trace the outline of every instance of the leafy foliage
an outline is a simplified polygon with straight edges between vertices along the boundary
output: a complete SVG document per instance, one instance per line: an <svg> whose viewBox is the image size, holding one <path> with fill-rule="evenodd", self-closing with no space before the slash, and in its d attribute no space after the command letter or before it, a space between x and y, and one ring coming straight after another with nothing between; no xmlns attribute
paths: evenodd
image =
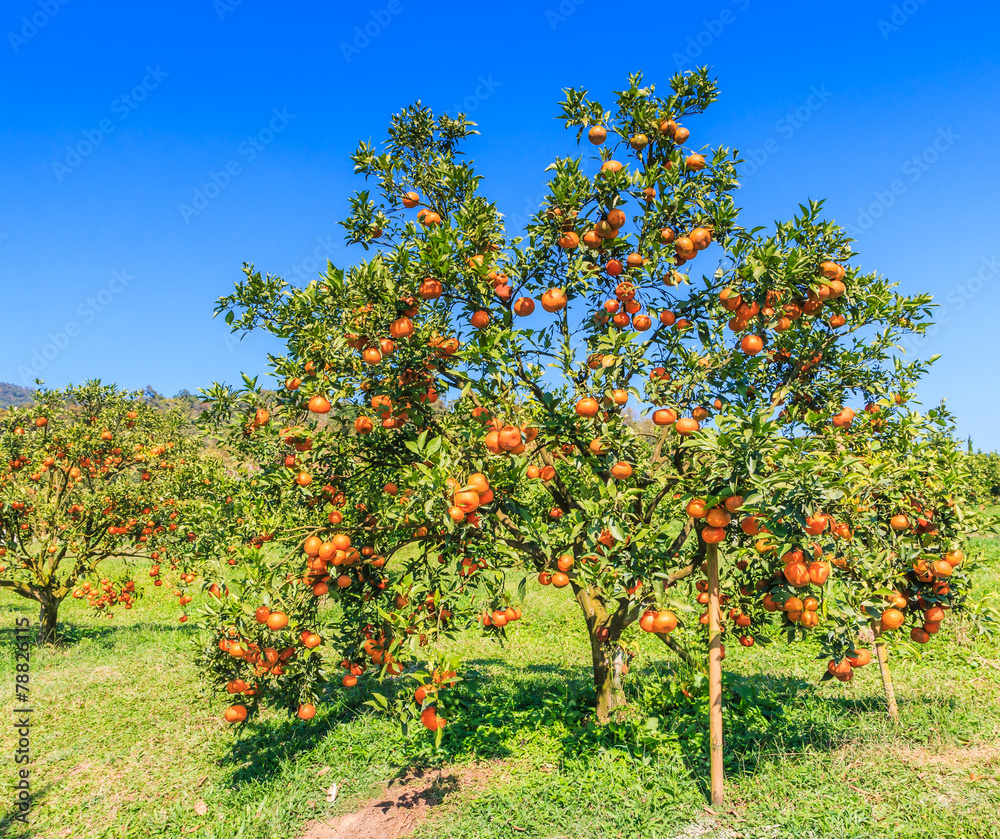
<svg viewBox="0 0 1000 839"><path fill-rule="evenodd" d="M418 104L395 116L384 148L362 143L352 162L373 188L357 193L345 224L349 241L376 249L370 258L299 288L245 264L245 277L217 308L236 332L262 328L286 341L286 353L270 360L284 388L271 397L252 379L237 389L212 387L205 418L238 457L259 467L260 502L250 527L267 530L281 550L249 555L247 580L209 616L201 661L218 685L250 698L230 716L237 722L268 700L308 715L326 674L305 638L313 635L342 653L346 687L373 664L383 678L410 668L414 687L435 684L392 708L440 733L457 665L433 652L434 642L476 622L502 640L531 579L570 589L581 607L592 643L598 719L605 721L624 703L625 631L637 622L685 655L668 633L708 623L685 598L707 603L703 580L689 594L711 543L723 548L728 632L746 646L782 633L791 641L815 629L838 677L848 681L859 629L893 632L906 620L922 642L938 627L936 608L960 607L970 582L959 546L978 523L967 501L969 477L943 408L920 413L910 399L929 362L901 360L900 338L927 330L931 301L927 294L902 295L888 279L855 266L847 234L812 201L770 231L740 227L733 195L738 186L738 153L724 147L691 151L685 124L716 100L716 86L703 70L672 78L665 96L634 74L609 109L581 90L567 90L560 118L596 147L597 157L562 157L549 166L548 197L523 230L509 230L461 149L473 124L435 115ZM654 433L625 413L635 405L653 412ZM282 614L274 628L255 615L259 607Z"/></svg>

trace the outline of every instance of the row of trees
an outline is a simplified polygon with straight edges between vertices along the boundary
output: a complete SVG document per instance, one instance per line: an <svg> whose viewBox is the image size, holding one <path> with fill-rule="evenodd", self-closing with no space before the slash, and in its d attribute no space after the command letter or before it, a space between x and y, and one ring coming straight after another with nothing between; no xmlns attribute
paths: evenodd
<svg viewBox="0 0 1000 839"><path fill-rule="evenodd" d="M193 436L186 417L179 411L164 411L137 392L124 391L95 381L74 388L39 390L33 404L11 408L0 416L0 588L39 602L41 642L57 641L58 607L67 596L86 597L93 607L112 616L114 607L130 609L141 594L135 578L140 573L159 577L161 568L179 570L182 583L193 583L195 570L213 550L212 541L198 540L202 524L219 518L220 501L213 492L223 470L219 461L204 457L202 443ZM118 559L114 579L99 576L100 567L111 559Z"/></svg>

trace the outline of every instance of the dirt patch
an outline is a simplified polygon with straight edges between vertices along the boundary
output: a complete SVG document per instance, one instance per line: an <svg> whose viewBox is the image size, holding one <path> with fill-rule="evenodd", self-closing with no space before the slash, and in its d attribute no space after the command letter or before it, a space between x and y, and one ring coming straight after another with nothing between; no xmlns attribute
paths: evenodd
<svg viewBox="0 0 1000 839"><path fill-rule="evenodd" d="M432 771L411 773L389 783L380 795L368 801L357 810L329 821L311 823L300 839L397 839L410 835L433 811L455 795L474 793L485 789L499 769L499 764L479 764L475 766L441 772Z"/></svg>
<svg viewBox="0 0 1000 839"><path fill-rule="evenodd" d="M976 747L956 748L941 752L922 747L915 747L893 750L893 755L912 768L919 769L934 767L967 772L974 768L984 768L991 769L1000 765L1000 745L981 745Z"/></svg>

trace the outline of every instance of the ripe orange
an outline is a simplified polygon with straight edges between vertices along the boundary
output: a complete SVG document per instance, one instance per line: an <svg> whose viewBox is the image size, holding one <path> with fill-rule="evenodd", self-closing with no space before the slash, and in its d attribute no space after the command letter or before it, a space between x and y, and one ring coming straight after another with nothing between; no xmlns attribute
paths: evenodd
<svg viewBox="0 0 1000 839"><path fill-rule="evenodd" d="M871 660L871 654L869 650L864 648L856 650L853 654L849 653L846 658L851 667L859 667L867 665Z"/></svg>
<svg viewBox="0 0 1000 839"><path fill-rule="evenodd" d="M933 623L939 623L945 618L945 612L940 606L932 606L924 611L924 615L925 621Z"/></svg>
<svg viewBox="0 0 1000 839"><path fill-rule="evenodd" d="M423 710L420 717L421 723L429 730L435 732L443 728L447 724L445 719L437 716L436 707L432 705Z"/></svg>
<svg viewBox="0 0 1000 839"><path fill-rule="evenodd" d="M247 718L247 710L245 706L241 704L237 704L227 708L224 714L225 721L232 723L241 722Z"/></svg>
<svg viewBox="0 0 1000 839"><path fill-rule="evenodd" d="M710 526L716 528L725 528L731 521L731 515L723 509L717 507L708 511L706 518L706 523Z"/></svg>
<svg viewBox="0 0 1000 839"><path fill-rule="evenodd" d="M607 130L601 126L595 125L590 128L588 132L588 138L591 143L595 145L600 145L604 143L607 137Z"/></svg>
<svg viewBox="0 0 1000 839"><path fill-rule="evenodd" d="M559 288L551 288L542 295L541 301L543 309L548 312L554 312L565 308L567 301L564 291Z"/></svg>
<svg viewBox="0 0 1000 839"><path fill-rule="evenodd" d="M566 586L569 584L570 580L567 574L561 571L557 571L551 575L551 583L554 588L561 588Z"/></svg>
<svg viewBox="0 0 1000 839"><path fill-rule="evenodd" d="M426 278L421 283L418 289L418 293L422 299L430 300L439 298L443 293L443 285L438 279Z"/></svg>
<svg viewBox="0 0 1000 839"><path fill-rule="evenodd" d="M620 479L626 479L631 476L633 470L631 465L628 462L620 461L613 465L610 471L613 478Z"/></svg>
<svg viewBox="0 0 1000 839"><path fill-rule="evenodd" d="M313 718L316 713L316 709L314 705L310 703L304 703L299 706L297 714L300 719L309 720Z"/></svg>
<svg viewBox="0 0 1000 839"><path fill-rule="evenodd" d="M529 297L520 297L513 303L513 310L517 316L527 316L533 313L535 308L535 303L533 299Z"/></svg>
<svg viewBox="0 0 1000 839"><path fill-rule="evenodd" d="M668 610L656 611L652 624L653 631L657 633L668 633L677 627L677 618L675 614Z"/></svg>
<svg viewBox="0 0 1000 839"><path fill-rule="evenodd" d="M952 575L954 568L947 560L942 559L934 562L932 568L934 575L939 578L946 578Z"/></svg>
<svg viewBox="0 0 1000 839"><path fill-rule="evenodd" d="M900 531L908 529L910 525L908 517L903 514L895 514L890 521L890 525L893 530Z"/></svg>
<svg viewBox="0 0 1000 839"><path fill-rule="evenodd" d="M784 571L784 575L787 581L793 586L799 588L810 585L810 576L807 566L801 562L793 562L785 566Z"/></svg>
<svg viewBox="0 0 1000 839"><path fill-rule="evenodd" d="M830 567L829 563L816 561L809 564L808 569L810 581L815 585L819 586L824 584L828 578L830 573Z"/></svg>
<svg viewBox="0 0 1000 839"><path fill-rule="evenodd" d="M688 237L692 242L694 246L697 250L703 250L708 247L712 240L711 234L709 230L703 227L698 227L691 231Z"/></svg>
<svg viewBox="0 0 1000 839"><path fill-rule="evenodd" d="M288 616L284 612L278 611L274 611L269 614L265 622L270 630L277 631L284 628L289 622Z"/></svg>
<svg viewBox="0 0 1000 839"><path fill-rule="evenodd" d="M498 440L499 446L506 451L513 451L523 444L521 429L515 426L504 426L499 430Z"/></svg>
<svg viewBox="0 0 1000 839"><path fill-rule="evenodd" d="M663 409L659 409L654 412L652 417L654 424L664 426L673 424L677 418L677 413L672 409L667 408Z"/></svg>
<svg viewBox="0 0 1000 839"><path fill-rule="evenodd" d="M730 513L734 513L741 509L744 500L743 496L737 494L731 496L725 500L724 505L725 509Z"/></svg>
<svg viewBox="0 0 1000 839"><path fill-rule="evenodd" d="M477 329L485 328L490 323L490 317L489 313L481 309L473 314L470 320L472 326Z"/></svg>
<svg viewBox="0 0 1000 839"><path fill-rule="evenodd" d="M905 616L903 612L895 608L889 608L882 613L881 620L881 626L882 630L895 630L902 626L905 620Z"/></svg>
<svg viewBox="0 0 1000 839"><path fill-rule="evenodd" d="M695 171L701 171L705 166L705 157L699 154L692 154L687 157L685 161L685 166L688 170ZM677 130L679 135L681 129ZM677 136L675 133L675 140Z"/></svg>
<svg viewBox="0 0 1000 839"><path fill-rule="evenodd" d="M390 336L395 339L402 339L408 337L413 334L414 330L413 324L410 318L405 316L396 319L390 325Z"/></svg>
<svg viewBox="0 0 1000 839"><path fill-rule="evenodd" d="M624 213L621 209L615 208L610 211L607 215L607 221L613 228L618 229L622 228L626 224L627 219ZM641 258L639 263L641 266Z"/></svg>
<svg viewBox="0 0 1000 839"><path fill-rule="evenodd" d="M746 354L752 356L758 354L763 348L763 341L761 337L756 335L745 335L740 344L741 351Z"/></svg>
<svg viewBox="0 0 1000 839"><path fill-rule="evenodd" d="M705 526L701 533L701 537L706 544L716 544L722 542L726 537L725 528L717 527Z"/></svg>
<svg viewBox="0 0 1000 839"><path fill-rule="evenodd" d="M695 498L689 501L686 507L686 512L690 517L700 519L705 517L708 511L707 505L703 500Z"/></svg>
<svg viewBox="0 0 1000 839"><path fill-rule="evenodd" d="M689 418L681 418L676 421L675 426L676 431L680 434L685 435L693 433L700 429L700 425L696 420Z"/></svg>

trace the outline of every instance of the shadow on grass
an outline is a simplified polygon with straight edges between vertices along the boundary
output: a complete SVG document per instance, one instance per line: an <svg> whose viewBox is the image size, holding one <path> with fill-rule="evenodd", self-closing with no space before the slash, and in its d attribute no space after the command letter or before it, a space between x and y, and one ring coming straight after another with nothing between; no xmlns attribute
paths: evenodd
<svg viewBox="0 0 1000 839"><path fill-rule="evenodd" d="M392 739L398 750L387 762L399 765L398 778L413 777L414 772L439 771L451 761L504 759L522 755L525 743L542 735L559 760L587 759L601 750L613 750L642 762L665 759L685 768L692 782L708 795L708 748L707 685L696 676L669 668L643 669L625 686L630 704L620 719L602 727L594 718L594 692L590 669L584 666L532 665L514 669L500 660L470 660L462 682L446 694L444 713L449 721L439 751L421 727L408 739ZM800 752L832 750L849 741L860 715L886 715L880 697L851 698L821 695L818 685L800 679L764 674L749 676L724 673L724 702L727 775L753 775L759 765ZM234 767L232 781L240 783L265 781L281 772L286 763L317 747L334 728L373 712L363 704L371 695L371 686L365 680L348 695L340 689L330 691L330 700L313 725L272 720L249 728L224 762ZM376 688L392 702L394 693L413 689L406 677L389 681ZM487 669L500 675L484 676Z"/></svg>
<svg viewBox="0 0 1000 839"><path fill-rule="evenodd" d="M15 804L0 816L0 837L9 837L13 839L18 836L27 839L35 835L31 823L31 811L27 814L27 822L20 821L21 809ZM43 803L53 785L49 784L32 793L31 800L31 810L35 810Z"/></svg>
<svg viewBox="0 0 1000 839"><path fill-rule="evenodd" d="M57 626L58 641L54 644L40 644L40 646L53 646L62 650L88 641L110 648L119 646L118 639L125 633L140 635L175 635L179 637L193 637L196 633L195 627L180 625L174 626L154 620L127 624L115 624L112 620L108 620L106 625L84 625L59 622ZM0 627L0 644L10 646L13 642L15 632L12 623ZM33 644L37 645L38 627L37 622L33 617L29 636Z"/></svg>

